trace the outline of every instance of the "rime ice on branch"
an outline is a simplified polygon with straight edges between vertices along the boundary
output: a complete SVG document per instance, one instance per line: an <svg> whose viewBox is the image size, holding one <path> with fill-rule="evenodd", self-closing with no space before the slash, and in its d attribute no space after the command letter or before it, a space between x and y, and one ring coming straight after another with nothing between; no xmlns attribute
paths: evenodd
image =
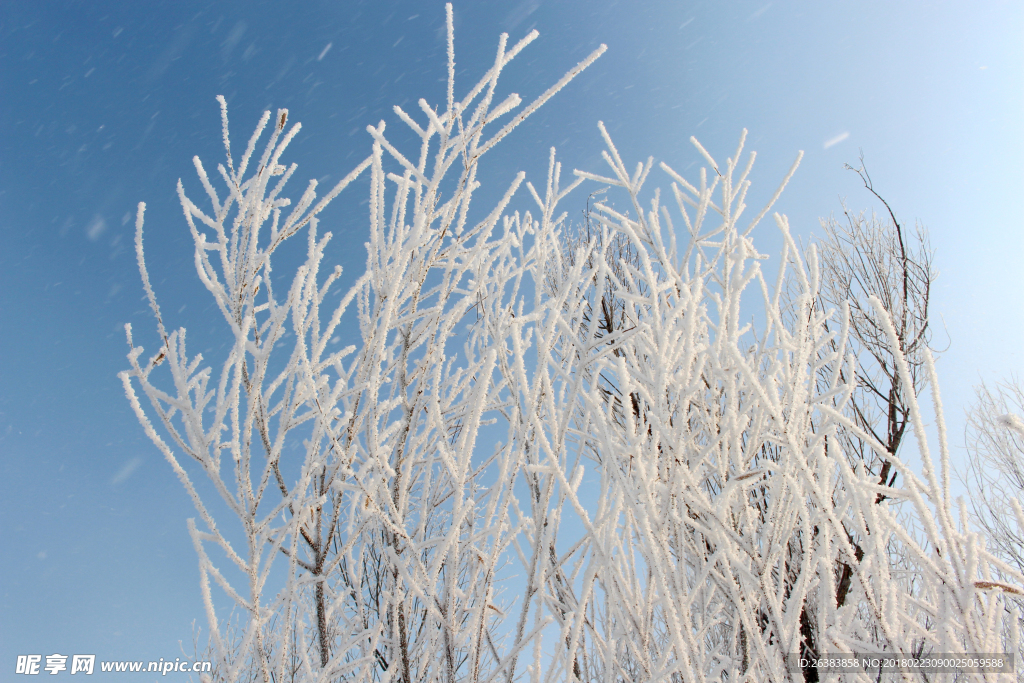
<svg viewBox="0 0 1024 683"><path fill-rule="evenodd" d="M582 172L565 188L553 149L544 192L526 183L537 213L508 209L525 176L519 174L494 207L471 211L482 156L603 52L604 45L523 110L518 95L496 96L500 72L537 34L510 46L502 34L493 64L461 100L456 100L452 11L448 5L448 99L440 110L420 99L418 113L394 112L422 141L407 155L388 141L384 122L368 127L373 150L319 201L312 181L293 208L282 192L297 167L280 162L297 129L280 110L259 159L254 155L271 116L266 112L236 167L232 158L225 101L221 99L226 162L217 168L225 189L217 191L197 157L194 163L211 208L202 209L178 186L200 278L218 305L231 346L222 367L212 368L186 352L184 328L167 332L144 264L141 204L136 245L143 284L157 320L159 349L147 358L128 330L130 369L120 375L139 420L183 483L199 515L188 524L199 560L216 680L541 681L792 680L784 656L801 652L1001 651L1014 632L1005 593L1024 583L955 523L949 508L944 434L941 470L933 469L915 396L908 403L923 459L922 477L894 458L904 483L879 502L875 483L828 448L838 428L859 429L843 412L857 370L846 348L849 312L818 309L818 256L799 253L784 216L773 216L784 241L777 280L765 281L752 234L780 193L750 222L742 222L753 156L741 167L742 146L722 165L697 145L715 172L691 183L662 163L671 191L644 194L653 162L628 170L602 125L609 176ZM320 273L330 233L319 233L319 213L367 168L370 187L366 273L329 309L340 268ZM567 224L562 201L583 182L596 182L626 201L596 203L584 230ZM270 267L276 249L302 230L307 234L306 261L283 287ZM358 344L336 352L327 348L342 322L358 329ZM762 328L742 323L740 311L753 300L765 312Z"/></svg>

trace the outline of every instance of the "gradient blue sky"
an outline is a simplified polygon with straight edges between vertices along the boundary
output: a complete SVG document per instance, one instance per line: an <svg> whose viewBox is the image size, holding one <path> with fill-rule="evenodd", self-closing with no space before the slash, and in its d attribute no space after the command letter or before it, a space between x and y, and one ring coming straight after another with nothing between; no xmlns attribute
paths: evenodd
<svg viewBox="0 0 1024 683"><path fill-rule="evenodd" d="M227 97L236 145L243 144L263 109L285 107L304 127L288 153L302 178L339 179L369 147L365 126L381 119L399 126L391 105L444 98L444 2L79 2L8 0L0 6L0 548L0 678L8 679L17 654L90 653L101 659L171 659L190 649L191 621L204 625L196 563L184 522L195 513L180 484L132 415L115 373L126 367L123 323L155 345L132 248L135 204L147 201L147 249L153 281L170 326L186 325L193 348L218 347L218 320L194 273L191 241L174 192L178 177L200 195L190 158L198 153L211 169L222 156L216 94ZM1024 5L1018 2L544 2L456 2L456 62L466 88L491 64L499 32L517 39L535 27L542 35L505 73L503 89L531 100L603 41L609 51L491 155L484 177L502 185L520 168L542 183L548 147L555 144L565 165L601 172L598 120L604 120L624 157L634 162L652 155L691 175L701 162L688 141L693 134L719 159L732 153L742 127L750 130L748 149L757 150L752 207L770 195L800 149L807 155L778 207L805 238L845 199L853 210L877 208L855 175L842 168L863 150L876 185L906 224L919 220L929 228L940 274L932 305L948 331L949 348L939 361L944 402L957 458L962 456L963 413L975 384L1020 374L1024 315L1020 273L1024 198ZM366 217L361 185L324 217L335 236L328 259L345 265L349 277L362 271ZM769 252L776 239L766 221L760 245Z"/></svg>

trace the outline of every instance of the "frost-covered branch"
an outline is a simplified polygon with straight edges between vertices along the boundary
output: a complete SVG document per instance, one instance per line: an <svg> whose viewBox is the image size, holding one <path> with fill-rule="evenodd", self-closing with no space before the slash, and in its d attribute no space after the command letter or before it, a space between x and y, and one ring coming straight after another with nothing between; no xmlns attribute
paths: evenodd
<svg viewBox="0 0 1024 683"><path fill-rule="evenodd" d="M382 122L370 127L371 153L322 199L311 181L292 209L283 189L297 168L280 162L298 127L287 128L288 113L265 114L237 164L233 161L225 101L221 101L226 159L216 188L198 158L194 162L210 208L201 209L178 184L199 278L217 304L230 344L215 368L186 350L184 328L168 332L146 269L141 205L136 246L143 285L157 321L157 349L147 357L128 328L129 369L121 374L129 401L194 502L199 517L188 524L197 554L217 681L594 681L817 680L817 671L789 663L790 656L836 653L997 652L1017 626L1007 598L1024 589L1024 575L989 552L952 512L944 424L937 421L938 465L931 456L917 395L927 388L942 416L931 356L908 337L912 324L877 297L823 307L829 253L799 249L784 215L772 215L783 244L774 279L766 277L755 231L797 166L752 221L744 217L754 155L742 160L744 143L722 164L694 140L710 167L691 180L650 159L629 169L602 124L604 174L578 171L567 185L553 149L542 191L516 173L483 211L471 202L482 184L481 161L512 129L600 55L602 46L518 114L519 95L497 96L499 75L535 34L509 48L503 34L492 65L461 100L456 97L452 11L449 5L447 103L396 114L420 141L403 151ZM917 440L921 466L912 469L850 409L858 390L858 351L850 335L869 319L890 380L899 383L900 419ZM332 234L320 231L323 209L365 170L369 187L366 271L342 294L335 294L341 268L320 272ZM287 281L272 270L272 258L305 231L305 259ZM564 205L573 189L595 183L582 227L570 224ZM866 457L847 458L839 439L858 438ZM878 460L903 477L879 482ZM355 343L337 350L344 324Z"/></svg>

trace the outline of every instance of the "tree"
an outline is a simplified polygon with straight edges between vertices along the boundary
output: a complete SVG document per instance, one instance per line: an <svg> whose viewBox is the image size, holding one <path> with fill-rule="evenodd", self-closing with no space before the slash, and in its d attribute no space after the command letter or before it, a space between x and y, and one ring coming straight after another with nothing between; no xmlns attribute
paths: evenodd
<svg viewBox="0 0 1024 683"><path fill-rule="evenodd" d="M846 166L859 175L865 186L885 207L888 220L851 214L844 205L845 226L832 218L822 223L824 234L819 246L822 256L823 277L820 301L821 307L838 307L848 301L851 307L849 338L852 350L858 358L857 388L850 404L851 414L860 428L867 432L891 454L898 453L909 424L909 408L895 356L878 315L870 303L871 297L879 298L896 331L899 349L908 365L914 392L919 394L924 387L925 352L930 340L929 310L931 287L937 275L932 264L932 254L926 230L918 224L913 235L909 235L884 198L877 192L862 158L858 169ZM855 461L864 461L881 485L888 485L896 475L892 470L892 462L884 457L876 460L867 445L855 435L843 433L843 447Z"/></svg>
<svg viewBox="0 0 1024 683"><path fill-rule="evenodd" d="M1020 533L1024 526L1024 422L1020 417L1024 410L1024 390L1015 378L993 388L983 384L977 387L975 401L967 410L966 442L968 461L966 471L959 473L960 481L971 491L985 493L971 497L972 519L983 532L985 540L996 556L1017 572L1024 571L1024 536ZM1024 656L1024 649L1017 648L1017 656ZM1015 596L1019 606L1023 596Z"/></svg>
<svg viewBox="0 0 1024 683"><path fill-rule="evenodd" d="M280 110L258 164L254 150L271 115L265 114L237 166L232 161L225 101L221 102L227 164L218 167L228 193L217 193L198 158L194 163L213 210L203 211L178 187L196 250L197 272L221 310L232 344L218 375L186 350L184 329L168 332L148 278L142 245L143 205L137 219L137 250L142 281L156 318L159 348L147 362L128 328L130 369L120 375L137 416L191 495L203 527L191 521L218 680L571 680L791 680L791 660L812 628L822 652L879 651L908 654L924 640L942 652L993 650L1007 622L1004 595L1024 582L981 548L950 512L946 451L937 470L931 463L905 344L880 300L871 299L882 338L888 342L922 456L922 475L908 468L846 411L856 389L849 304L836 311L819 306L821 271L816 249L801 255L782 216L773 216L785 241L774 286L764 278L752 233L782 191L747 225L740 225L753 157L741 167L742 145L723 166L693 140L716 174L693 185L663 162L675 210L645 190L652 159L629 171L602 125L609 176L581 172L565 187L553 149L545 188L525 187L537 208L522 212L510 208L523 174L482 214L472 207L482 156L603 52L603 46L495 132L491 124L521 104L515 94L495 104L498 75L537 33L509 48L503 34L492 66L462 100L455 100L452 13L448 6L448 98L441 113L420 99L421 123L396 106L395 114L421 138L418 156L402 154L386 137L384 122L370 128L372 153L319 202L314 181L287 215L283 187L297 169L280 161L297 129ZM328 312L340 270L319 274L331 233L319 234L319 213L366 169L370 174L368 269ZM589 180L625 199L626 210L598 201L582 238L559 208L571 191ZM904 475L897 487L827 448L843 430ZM305 262L284 286L270 267L273 254L302 229L307 233ZM353 317L359 342L340 351L328 350L336 329ZM762 329L740 322L740 310L754 301L765 314ZM851 567L846 599L837 602L836 566ZM234 638L214 583L238 612ZM925 348L921 367L937 401L931 357ZM922 542L906 533L908 518L925 529ZM220 501L200 492L196 477L205 477ZM896 570L915 572L917 585L893 579Z"/></svg>
<svg viewBox="0 0 1024 683"><path fill-rule="evenodd" d="M822 312L848 305L850 310L847 345L857 360L853 390L844 410L860 430L854 432L839 425L833 447L844 455L852 467L862 469L882 487L892 487L899 473L891 457L899 454L910 423L909 397L905 391L897 357L872 300L877 299L892 322L896 335L896 346L907 365L914 394L920 394L925 388L925 354L930 342L929 309L931 286L937 275L932 266L932 254L926 229L917 224L914 234L909 235L887 202L875 189L862 157L858 168L845 167L857 173L866 188L886 209L887 218L852 214L844 204L845 225L832 217L821 222L823 236L815 242L821 255L822 283L815 305ZM842 607L852 586L853 565L842 560L837 563L836 603ZM805 651L816 653L820 636L807 619L802 624ZM850 537L857 562L862 560L863 548ZM875 443L885 447L882 455L860 434L867 433ZM823 387L830 383L826 371L818 374ZM826 318L824 325L827 332L835 322ZM839 346L833 340L828 351L833 354ZM879 492L875 501L881 503L887 496ZM811 680L818 680L812 671L807 672Z"/></svg>
<svg viewBox="0 0 1024 683"><path fill-rule="evenodd" d="M974 518L999 555L1019 571L1024 571L1024 538L1019 531L1024 528L1021 508L1024 503L1024 420L1020 417L1024 412L1024 390L1015 378L992 389L983 384L976 388L976 400L967 413L966 443L969 457L967 472L960 478L971 491L985 491L985 496L971 496Z"/></svg>

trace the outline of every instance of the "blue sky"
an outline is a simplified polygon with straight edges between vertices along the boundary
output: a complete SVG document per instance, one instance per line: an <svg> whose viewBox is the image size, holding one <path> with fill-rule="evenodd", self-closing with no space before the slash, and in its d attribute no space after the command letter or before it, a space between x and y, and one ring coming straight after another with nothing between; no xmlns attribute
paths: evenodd
<svg viewBox="0 0 1024 683"><path fill-rule="evenodd" d="M209 168L221 159L217 94L228 98L235 143L242 144L265 108L289 107L290 119L304 123L288 157L299 164L298 176L337 181L370 147L365 127L382 119L399 125L390 107L444 98L444 2L60 2L11 0L0 5L0 672L13 667L16 654L95 653L99 659L151 659L180 657L179 639L191 653L191 621L204 626L195 559L184 521L194 514L191 503L131 413L116 373L126 367L123 324L130 322L152 348L156 336L143 299L132 246L136 202L148 202L146 238L152 280L170 325L187 327L198 348L217 348L217 319L193 271L192 245L175 193L177 178L198 194L191 157L198 154ZM691 175L701 165L689 136L696 135L715 157L731 155L742 128L749 128L748 148L758 151L751 202L755 208L772 193L800 149L805 159L778 206L805 239L818 227L818 219L842 208L878 209L853 173L842 170L863 151L876 186L904 222L929 227L939 275L932 304L937 323L948 331L948 348L938 366L956 457L962 457L963 409L970 403L973 385L1021 373L1024 299L1019 277L1024 213L1024 7L1018 2L464 2L455 4L456 62L467 88L492 60L499 32L517 39L535 27L542 35L504 74L503 93L518 92L529 102L603 41L609 51L492 154L483 177L501 187L520 169L542 183L548 147L556 145L566 166L601 172L598 120L604 121L624 157L634 162L652 155ZM349 277L362 272L365 211L361 185L350 190L323 219L336 236L327 259L343 264ZM767 221L758 240L771 253L775 235ZM944 347L947 333L936 331L935 345Z"/></svg>

